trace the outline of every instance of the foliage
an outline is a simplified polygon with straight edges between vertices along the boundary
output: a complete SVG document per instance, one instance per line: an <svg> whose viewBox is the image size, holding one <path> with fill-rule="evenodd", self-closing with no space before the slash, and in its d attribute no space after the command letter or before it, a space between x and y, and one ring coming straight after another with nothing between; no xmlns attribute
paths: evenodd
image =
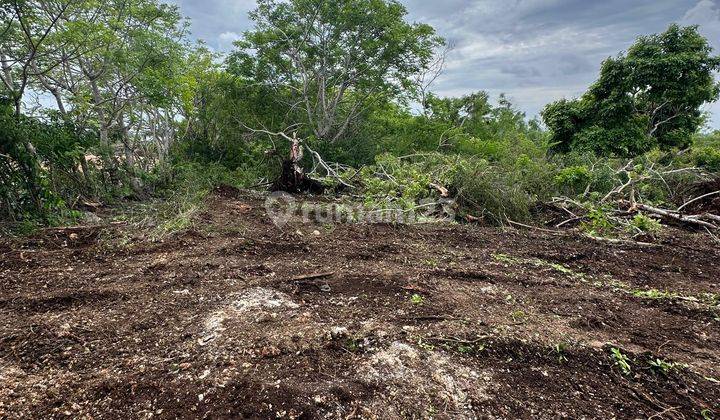
<svg viewBox="0 0 720 420"><path fill-rule="evenodd" d="M588 167L584 165L573 165L560 169L554 178L555 183L564 194L564 195L573 196L581 193L587 186L591 184L592 178L592 173Z"/></svg>
<svg viewBox="0 0 720 420"><path fill-rule="evenodd" d="M424 199L437 198L438 192L432 185L447 185L460 210L460 216L471 215L484 218L488 222L494 224L505 224L507 219L524 220L530 218L530 211L536 200L547 197L552 184L547 180L552 178L552 165L542 159L533 159L524 153L513 157L503 151L503 158L498 161L490 161L494 156L485 158L480 155L468 156L456 154L429 153L400 158L387 154L379 156L374 164L362 169L360 179L365 195L370 202L393 202L404 208L412 208ZM503 149L512 147L509 143L503 143Z"/></svg>
<svg viewBox="0 0 720 420"><path fill-rule="evenodd" d="M411 303L415 305L421 305L425 303L425 298L422 296L417 294L413 294L410 299Z"/></svg>
<svg viewBox="0 0 720 420"><path fill-rule="evenodd" d="M694 164L707 170L713 172L720 172L720 131L709 134L699 134L695 136L692 151L692 160Z"/></svg>
<svg viewBox="0 0 720 420"><path fill-rule="evenodd" d="M581 224L581 229L592 236L610 236L615 228L615 224L610 220L607 213L608 209L601 206L599 207L595 207L591 206L586 216L587 220Z"/></svg>
<svg viewBox="0 0 720 420"><path fill-rule="evenodd" d="M668 375L668 374L685 368L688 366L681 363L673 362L669 362L659 358L653 358L648 362L651 367L664 375Z"/></svg>
<svg viewBox="0 0 720 420"><path fill-rule="evenodd" d="M238 48L228 59L228 69L232 73L270 88L276 93L273 97L284 109L291 103L292 122L304 124L303 136L333 142L341 138L367 106L377 99L393 98L406 92L412 87L411 78L428 67L435 48L443 44L431 26L423 24L410 24L405 21L406 9L398 2L390 0L340 0L331 2L315 0L291 0L287 2L272 0L259 0L257 9L250 14L256 28L245 33L243 40L236 43Z"/></svg>
<svg viewBox="0 0 720 420"><path fill-rule="evenodd" d="M15 220L37 217L45 223L54 224L78 215L69 209L71 202L77 199L77 194L91 195L94 191L93 174L85 165L85 171L81 167L85 160L85 150L98 146L92 132L82 132L68 122L55 119L47 122L25 116L15 117L7 100L4 104L0 103L0 178L0 196L3 205L1 209L5 216ZM44 162L41 166L38 161Z"/></svg>
<svg viewBox="0 0 720 420"><path fill-rule="evenodd" d="M629 228L632 233L640 232L641 233L657 233L662 230L662 226L659 221L641 213L640 213L632 217L634 218L630 221Z"/></svg>
<svg viewBox="0 0 720 420"><path fill-rule="evenodd" d="M603 155L636 156L657 147L665 149L687 147L691 142L691 137L704 123L702 105L716 100L720 94L720 86L714 80L713 72L720 69L720 57L714 56L708 41L699 34L697 27L682 27L673 24L667 31L661 34L639 38L626 54L606 60L602 66L599 78L579 100L560 100L547 106L541 115L552 133L552 142L556 151L584 150Z"/></svg>
<svg viewBox="0 0 720 420"><path fill-rule="evenodd" d="M273 164L278 165L267 152L283 154L289 149L284 143L276 144L270 136L251 133L238 125L238 120L244 121L248 124L262 126L272 130L280 130L281 121L277 123L273 121L278 109L271 99L271 92L263 87L222 72L209 72L196 85L195 99L196 105L184 136L173 144L170 153L174 162L179 163L187 160L204 164L219 163L231 170L242 169L250 173L272 175Z"/></svg>
<svg viewBox="0 0 720 420"><path fill-rule="evenodd" d="M677 297L677 294L666 291L660 291L656 289L650 289L648 290L637 290L633 291L633 296L641 298L654 299L654 300L671 299Z"/></svg>
<svg viewBox="0 0 720 420"><path fill-rule="evenodd" d="M629 375L631 372L630 360L627 355L623 354L620 349L612 347L611 350L611 358L616 366L620 369L623 375Z"/></svg>

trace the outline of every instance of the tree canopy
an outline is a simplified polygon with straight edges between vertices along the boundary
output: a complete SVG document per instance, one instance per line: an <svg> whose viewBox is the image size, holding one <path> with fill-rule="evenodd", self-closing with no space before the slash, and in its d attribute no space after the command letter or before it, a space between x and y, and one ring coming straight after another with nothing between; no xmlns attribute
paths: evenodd
<svg viewBox="0 0 720 420"><path fill-rule="evenodd" d="M308 134L320 140L334 142L341 138L372 101L397 97L412 90L412 77L426 69L431 63L435 49L444 42L429 25L408 23L405 19L407 12L404 6L394 0L340 0L331 2L320 0L291 0L287 2L260 0L257 9L251 13L256 28L245 33L243 40L236 43L237 49L228 59L228 70L232 73L272 88L276 92L278 101L293 122L305 124Z"/></svg>
<svg viewBox="0 0 720 420"><path fill-rule="evenodd" d="M574 149L589 150L600 154L637 155L655 147L668 148L690 145L691 137L703 124L702 104L718 100L720 88L714 79L714 72L720 69L720 56L714 56L707 39L700 35L696 26L684 27L673 25L662 34L640 37L626 53L606 60L602 65L599 78L580 99L558 101L547 106L542 114L545 123L552 132L552 140L560 152Z"/></svg>

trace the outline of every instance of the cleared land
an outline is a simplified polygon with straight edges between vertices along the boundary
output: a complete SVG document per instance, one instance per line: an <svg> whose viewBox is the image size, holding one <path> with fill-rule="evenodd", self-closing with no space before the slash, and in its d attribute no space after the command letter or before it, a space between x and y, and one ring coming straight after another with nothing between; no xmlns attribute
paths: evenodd
<svg viewBox="0 0 720 420"><path fill-rule="evenodd" d="M28 239L0 241L0 417L225 417L390 418L400 416L450 418L560 416L694 418L720 416L720 248L707 237L675 230L666 232L655 246L603 243L571 233L561 234L457 225L294 225L281 231L266 217L262 200L233 191L214 195L190 231L153 242L127 226L48 230Z"/></svg>

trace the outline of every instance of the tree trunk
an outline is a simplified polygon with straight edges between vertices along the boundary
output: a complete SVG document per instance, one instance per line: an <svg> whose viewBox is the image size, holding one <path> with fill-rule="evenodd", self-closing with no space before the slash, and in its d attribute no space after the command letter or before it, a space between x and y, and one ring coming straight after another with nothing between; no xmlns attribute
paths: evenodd
<svg viewBox="0 0 720 420"><path fill-rule="evenodd" d="M98 118L99 128L99 132L101 143L105 145L109 145L108 125L106 119L105 112L102 105L102 98L96 81L94 79L90 81L92 92L93 104L95 105L96 111Z"/></svg>

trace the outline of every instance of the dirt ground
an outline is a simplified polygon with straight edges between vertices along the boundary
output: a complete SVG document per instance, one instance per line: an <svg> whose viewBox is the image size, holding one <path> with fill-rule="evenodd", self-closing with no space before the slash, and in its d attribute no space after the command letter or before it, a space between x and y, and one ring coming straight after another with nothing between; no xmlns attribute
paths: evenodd
<svg viewBox="0 0 720 420"><path fill-rule="evenodd" d="M163 418L186 417L237 418L590 418L718 418L720 414L720 247L707 236L674 230L665 232L655 246L600 242L574 233L560 234L452 224L386 225L350 224L302 224L295 220L281 231L267 218L261 198L227 193L213 196L191 230L154 241L124 225L45 231L30 238L0 241L0 418Z"/></svg>

